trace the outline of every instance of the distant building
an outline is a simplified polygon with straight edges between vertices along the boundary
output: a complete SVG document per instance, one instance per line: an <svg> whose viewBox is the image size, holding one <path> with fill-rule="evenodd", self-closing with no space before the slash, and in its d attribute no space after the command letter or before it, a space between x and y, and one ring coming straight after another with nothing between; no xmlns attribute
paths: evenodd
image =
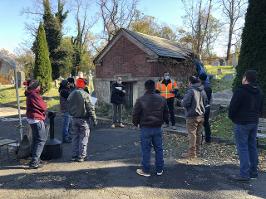
<svg viewBox="0 0 266 199"><path fill-rule="evenodd" d="M141 96L144 92L144 82L149 79L157 81L162 77L165 71L169 71L173 79L180 81L185 81L191 75L196 73L195 67L193 63L192 52L188 49L183 47L172 41L158 37L148 35L137 32L130 31L125 29L120 29L116 35L97 56L94 60L96 67L95 89L96 95L100 101L110 103L110 89L112 84L116 77L121 76L125 85L127 90L126 99L126 105L130 107L133 105L137 98Z"/></svg>
<svg viewBox="0 0 266 199"><path fill-rule="evenodd" d="M10 65L0 59L0 84L13 84L14 82L14 71Z"/></svg>

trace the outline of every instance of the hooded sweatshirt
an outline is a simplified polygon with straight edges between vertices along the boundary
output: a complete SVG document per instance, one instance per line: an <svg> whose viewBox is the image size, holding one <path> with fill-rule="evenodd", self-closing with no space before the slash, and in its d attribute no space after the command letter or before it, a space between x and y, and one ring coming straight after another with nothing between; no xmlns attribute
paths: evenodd
<svg viewBox="0 0 266 199"><path fill-rule="evenodd" d="M260 88L255 84L248 84L246 85L241 85L234 93L230 103L229 110L229 118L236 124L254 124L258 123L260 115L262 114L263 108L263 94Z"/></svg>
<svg viewBox="0 0 266 199"><path fill-rule="evenodd" d="M45 112L47 109L47 107L45 103L40 94L40 91L37 87L36 89L28 90L25 91L26 101L26 115L28 119L38 120L42 121L45 120Z"/></svg>
<svg viewBox="0 0 266 199"><path fill-rule="evenodd" d="M208 103L208 101L207 96L204 90L204 86L199 83L195 83L197 84L193 84L187 91L182 101L181 100L181 104L185 109L185 116L188 118L200 116L203 116L205 112L205 108Z"/></svg>

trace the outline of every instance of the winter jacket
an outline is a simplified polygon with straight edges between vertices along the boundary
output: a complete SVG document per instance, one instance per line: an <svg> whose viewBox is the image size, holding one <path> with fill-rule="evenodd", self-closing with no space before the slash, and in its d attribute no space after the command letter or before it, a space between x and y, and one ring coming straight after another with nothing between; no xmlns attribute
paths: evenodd
<svg viewBox="0 0 266 199"><path fill-rule="evenodd" d="M208 105L207 106L211 104L212 98L212 90L209 83L205 82L204 81L203 87L204 85L204 90L207 96L208 101Z"/></svg>
<svg viewBox="0 0 266 199"><path fill-rule="evenodd" d="M65 113L65 112L69 111L67 109L67 99L71 92L71 89L69 88L64 88L60 89L60 108L61 112Z"/></svg>
<svg viewBox="0 0 266 199"><path fill-rule="evenodd" d="M206 94L204 90L204 86L199 83L196 83L191 86L186 93L182 101L181 100L181 104L185 109L185 116L188 118L200 116L203 116L205 112L205 108L208 103L208 100Z"/></svg>
<svg viewBox="0 0 266 199"><path fill-rule="evenodd" d="M91 102L90 96L88 93L81 89L76 89L70 94L67 100L68 106L68 111L70 115L76 118L92 118L94 122L95 120L96 122L96 116L94 107Z"/></svg>
<svg viewBox="0 0 266 199"><path fill-rule="evenodd" d="M37 120L41 120L41 121L45 120L46 116L45 113L47 109L46 103L45 103L40 94L40 91L37 87L36 89L28 90L25 91L26 101L26 114L27 118Z"/></svg>
<svg viewBox="0 0 266 199"><path fill-rule="evenodd" d="M116 82L112 85L111 94L111 103L116 104L122 104L124 103L125 93L125 86L121 84L119 84ZM120 90L117 88L119 87L123 88Z"/></svg>
<svg viewBox="0 0 266 199"><path fill-rule="evenodd" d="M135 126L141 125L139 126L141 127L156 128L161 127L161 126L164 122L168 121L168 108L166 100L161 96L157 94L154 92L146 92L145 94L136 101L133 111L133 117L132 121Z"/></svg>
<svg viewBox="0 0 266 199"><path fill-rule="evenodd" d="M250 84L246 85L241 85L234 93L230 103L229 110L229 118L236 124L247 124L258 123L260 115L262 114L263 108L263 94L260 88L256 85L253 85Z"/></svg>

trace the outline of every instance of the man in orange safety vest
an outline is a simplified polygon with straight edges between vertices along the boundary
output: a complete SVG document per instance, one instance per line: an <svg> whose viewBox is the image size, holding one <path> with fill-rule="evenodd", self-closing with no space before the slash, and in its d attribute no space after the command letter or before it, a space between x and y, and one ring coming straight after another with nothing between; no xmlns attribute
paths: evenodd
<svg viewBox="0 0 266 199"><path fill-rule="evenodd" d="M175 96L179 95L178 94L178 91L177 82L173 80L171 80L169 72L165 72L164 75L163 80L158 81L156 85L156 89L157 93L161 93L159 94L166 99L169 111L171 121L173 129L175 129L175 121L174 106L174 102ZM167 128L169 125L169 119L167 123L166 121Z"/></svg>

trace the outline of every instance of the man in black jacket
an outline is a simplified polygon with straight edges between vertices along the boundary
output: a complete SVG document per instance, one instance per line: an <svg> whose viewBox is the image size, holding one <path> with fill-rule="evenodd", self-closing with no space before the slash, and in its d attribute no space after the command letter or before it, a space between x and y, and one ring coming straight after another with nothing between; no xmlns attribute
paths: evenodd
<svg viewBox="0 0 266 199"><path fill-rule="evenodd" d="M70 83L66 80L62 80L62 81L60 84L59 91L58 89L60 96L60 108L61 112L63 115L63 120L62 135L62 139L64 143L70 143L72 142L71 133L71 117L68 112L67 107L67 99L71 92Z"/></svg>
<svg viewBox="0 0 266 199"><path fill-rule="evenodd" d="M152 80L147 80L145 84L146 93L136 101L133 112L133 124L136 126L140 126L141 130L141 138L142 160L142 169L137 169L136 173L142 176L149 177L150 175L150 158L151 146L153 146L155 151L155 158L156 172L157 176L162 175L163 171L164 163L163 157L162 138L162 130L161 128L162 124L168 120L168 108L167 103L165 99L159 95L155 93L155 82Z"/></svg>
<svg viewBox="0 0 266 199"><path fill-rule="evenodd" d="M204 90L207 96L208 100L208 102L206 106L205 107L204 122L205 140L206 143L210 143L211 141L211 131L209 122L210 110L211 103L212 97L212 90L209 83L207 81L207 77L208 77L206 73L203 73L199 75L199 79L200 79L203 86L204 86Z"/></svg>
<svg viewBox="0 0 266 199"><path fill-rule="evenodd" d="M230 103L229 112L229 117L235 125L235 139L239 156L240 162L240 174L232 176L233 179L239 181L247 181L251 178L256 178L258 175L257 167L258 163L258 157L256 143L256 136L258 127L259 117L261 115L263 108L263 94L261 90L257 84L257 74L255 70L249 70L245 72L242 80L242 84L234 93Z"/></svg>
<svg viewBox="0 0 266 199"><path fill-rule="evenodd" d="M122 111L122 104L123 106L126 90L125 92L125 87L122 83L122 78L120 77L118 77L116 82L112 85L111 94L111 102L113 105L113 123L111 127L114 128L117 126L118 126L122 128L125 126L122 123L122 117L121 119Z"/></svg>

